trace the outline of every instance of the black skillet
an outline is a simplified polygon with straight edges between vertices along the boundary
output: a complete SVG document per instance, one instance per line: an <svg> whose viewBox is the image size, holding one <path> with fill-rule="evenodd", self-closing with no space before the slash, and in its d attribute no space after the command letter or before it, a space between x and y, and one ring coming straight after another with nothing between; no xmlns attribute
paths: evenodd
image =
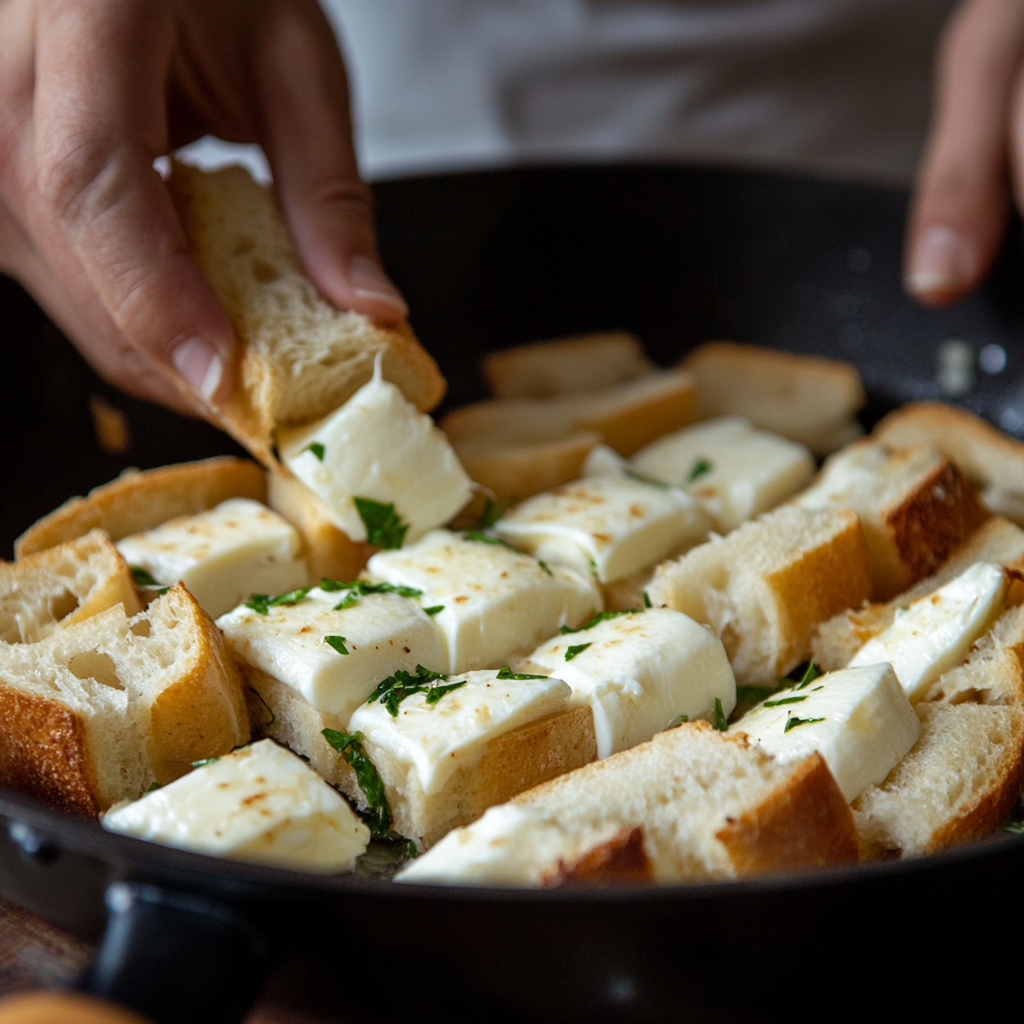
<svg viewBox="0 0 1024 1024"><path fill-rule="evenodd" d="M139 1008L160 1023L238 1020L266 976L296 1007L346 1020L773 1020L794 1017L885 1018L948 1011L958 999L969 999L976 1013L1013 982L1020 961L1013 925L1024 917L1024 839L1007 835L914 862L892 862L733 884L658 889L565 889L540 892L403 887L375 877L328 878L218 861L105 833L94 823L72 820L9 792L0 792L0 894L85 938L104 938L89 976L81 984ZM867 425L901 401L934 397L938 346L953 339L980 353L986 346L1000 346L1006 365L997 373L981 371L962 403L1018 436L1024 436L1024 275L1019 229L1013 228L998 267L980 292L950 311L923 311L902 294L898 266L906 201L904 193L748 171L680 167L587 167L437 176L377 186L379 228L387 267L410 301L414 325L450 380L450 405L462 404L483 394L476 361L482 352L543 336L620 326L638 332L655 359L670 364L695 343L715 337L823 353L858 363L870 394ZM83 492L130 465L151 466L237 450L217 431L124 397L99 380L11 282L0 282L6 373L3 374L0 535L6 553L20 530L69 495ZM102 453L94 441L88 401L95 394L128 413L133 443L121 456ZM1000 349L988 347L984 364L995 369Z"/></svg>

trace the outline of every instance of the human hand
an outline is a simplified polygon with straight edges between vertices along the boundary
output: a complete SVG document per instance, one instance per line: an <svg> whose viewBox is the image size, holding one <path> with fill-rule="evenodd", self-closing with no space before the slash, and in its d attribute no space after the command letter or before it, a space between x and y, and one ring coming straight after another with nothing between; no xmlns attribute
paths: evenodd
<svg viewBox="0 0 1024 1024"><path fill-rule="evenodd" d="M1011 196L1024 210L1024 4L1019 0L964 0L949 21L939 52L935 114L910 211L904 264L906 288L926 305L944 305L968 293L983 279L999 251L1004 235Z"/></svg>
<svg viewBox="0 0 1024 1024"><path fill-rule="evenodd" d="M314 0L0 0L0 39L5 40L0 70L0 269L19 279L101 374L128 392L202 415L230 394L234 338L229 320L185 249L185 239L165 186L152 164L155 158L208 133L229 141L261 143L268 157L287 224L309 274L331 301L389 324L405 315L405 302L379 267L369 191L360 180L352 145L345 72L331 28Z"/></svg>

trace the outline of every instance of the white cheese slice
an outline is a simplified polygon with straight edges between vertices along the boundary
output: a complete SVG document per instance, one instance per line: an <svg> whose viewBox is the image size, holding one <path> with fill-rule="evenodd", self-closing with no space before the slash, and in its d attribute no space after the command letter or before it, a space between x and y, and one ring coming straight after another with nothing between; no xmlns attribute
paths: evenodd
<svg viewBox="0 0 1024 1024"><path fill-rule="evenodd" d="M705 539L711 524L708 516L693 498L680 489L626 478L588 477L527 499L497 522L494 529L507 542L552 565L563 565L582 573L592 572L601 583L614 581L656 563L687 546Z"/></svg>
<svg viewBox="0 0 1024 1024"><path fill-rule="evenodd" d="M845 669L825 675L803 687L780 691L748 712L729 731L745 733L770 753L784 760L800 759L815 751L821 752L847 801L853 801L869 785L881 783L917 741L920 729L919 721L890 664L884 663Z"/></svg>
<svg viewBox="0 0 1024 1024"><path fill-rule="evenodd" d="M497 667L533 649L539 642L557 633L561 625L579 626L602 608L601 595L591 579L557 566L542 566L536 559L496 543L467 539L461 534L439 529L431 532L415 544L401 550L379 552L370 559L366 572L374 579L423 590L422 606L442 608L432 616L447 644L445 673L454 673Z"/></svg>
<svg viewBox="0 0 1024 1024"><path fill-rule="evenodd" d="M356 858L365 851L371 834L339 794L325 782L300 758L269 740L263 740L197 768L185 776L133 802L112 808L102 819L104 828L166 845L237 860L260 862L322 873L352 871Z"/></svg>
<svg viewBox="0 0 1024 1024"><path fill-rule="evenodd" d="M389 593L363 595L347 608L338 609L351 592L326 592L317 587L295 604L270 606L265 615L242 605L217 620L235 656L293 688L316 710L337 716L344 724L380 681L399 670L413 671L418 663L437 672L446 665L446 649L442 635L416 599ZM348 654L343 654L324 640L326 636L340 637Z"/></svg>
<svg viewBox="0 0 1024 1024"><path fill-rule="evenodd" d="M897 617L889 628L863 645L850 661L849 668L882 660L890 662L911 701L922 695L925 689L941 675L963 661L976 641L987 632L1003 610L1008 586L1007 574L1001 565L979 562L933 593L912 602L908 608L897 611Z"/></svg>
<svg viewBox="0 0 1024 1024"><path fill-rule="evenodd" d="M395 718L380 702L363 704L351 717L350 731L363 733L365 751L372 761L378 751L384 751L391 760L415 772L424 793L428 795L439 793L457 768L475 765L489 741L528 723L568 709L572 692L567 684L557 678L521 679L498 679L495 671L476 671L450 677L443 685L461 682L466 684L445 694L435 704L427 704L424 692L409 696L399 704Z"/></svg>
<svg viewBox="0 0 1024 1024"><path fill-rule="evenodd" d="M632 465L637 473L683 487L709 510L718 532L728 532L747 520L773 508L806 484L815 473L815 462L809 450L802 445L755 428L742 417L721 417L688 427L659 439L633 456Z"/></svg>
<svg viewBox="0 0 1024 1024"><path fill-rule="evenodd" d="M252 593L281 593L306 584L308 572L297 531L280 516L252 499L234 498L198 515L175 518L152 530L123 538L115 545L128 564L145 570L162 585L172 586L180 580L208 614L215 618L249 598Z"/></svg>
<svg viewBox="0 0 1024 1024"><path fill-rule="evenodd" d="M366 541L368 532L353 500L357 497L395 506L400 519L409 526L404 541L409 544L431 529L450 520L470 499L474 487L443 432L425 415L408 402L396 386L381 379L379 358L373 378L332 414L309 426L278 430L277 440L282 459L291 471L322 500L339 528L355 541Z"/></svg>
<svg viewBox="0 0 1024 1024"><path fill-rule="evenodd" d="M651 609L604 620L588 629L554 637L535 650L520 667L525 671L542 670L562 679L572 687L574 698L592 706L599 759L647 740L681 715L714 722L716 698L726 718L737 703L735 680L722 642L714 632L680 612L669 609Z"/></svg>

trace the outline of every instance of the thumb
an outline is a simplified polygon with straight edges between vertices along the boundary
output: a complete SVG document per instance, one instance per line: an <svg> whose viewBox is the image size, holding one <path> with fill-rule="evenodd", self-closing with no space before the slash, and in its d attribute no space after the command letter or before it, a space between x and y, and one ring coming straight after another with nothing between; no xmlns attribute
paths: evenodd
<svg viewBox="0 0 1024 1024"><path fill-rule="evenodd" d="M279 197L295 243L309 274L328 298L342 309L354 309L387 324L397 322L408 313L404 299L380 266L370 192L360 178L353 148L346 76L333 32L316 4L301 8L281 4L263 28L259 65L261 99L264 113L265 147L274 171Z"/></svg>

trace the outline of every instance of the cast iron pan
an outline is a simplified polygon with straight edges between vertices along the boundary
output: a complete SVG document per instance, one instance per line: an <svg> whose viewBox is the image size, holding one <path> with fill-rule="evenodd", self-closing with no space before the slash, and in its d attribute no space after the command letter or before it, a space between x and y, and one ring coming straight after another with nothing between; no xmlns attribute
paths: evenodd
<svg viewBox="0 0 1024 1024"><path fill-rule="evenodd" d="M0 792L0 893L60 926L103 943L83 986L135 1006L160 1023L239 1020L266 976L298 1006L351 1021L517 1020L746 1021L812 1016L839 1018L948 1011L953 998L969 996L976 1011L1018 971L1018 949L1006 931L1024 915L1024 839L1006 835L914 862L893 862L737 883L654 889L567 889L533 892L398 886L374 876L325 878L214 860L105 833L96 824L62 817L14 793ZM866 424L902 401L936 397L936 348L949 339L1004 348L1005 369L979 377L962 404L1024 437L1024 273L1019 230L1013 225L1000 264L977 296L946 312L923 311L904 296L898 278L906 196L900 192L748 171L651 166L536 169L429 177L377 186L378 215L385 263L411 303L414 325L450 380L449 405L481 397L477 357L491 348L570 332L617 327L636 330L655 358L669 365L695 343L718 337L844 357L858 363L870 393ZM122 396L101 383L16 286L4 281L0 296L7 372L3 375L0 533L5 548L36 517L131 465L146 467L238 450L216 430ZM88 401L96 394L127 413L133 441L121 455L103 454L95 443Z"/></svg>

